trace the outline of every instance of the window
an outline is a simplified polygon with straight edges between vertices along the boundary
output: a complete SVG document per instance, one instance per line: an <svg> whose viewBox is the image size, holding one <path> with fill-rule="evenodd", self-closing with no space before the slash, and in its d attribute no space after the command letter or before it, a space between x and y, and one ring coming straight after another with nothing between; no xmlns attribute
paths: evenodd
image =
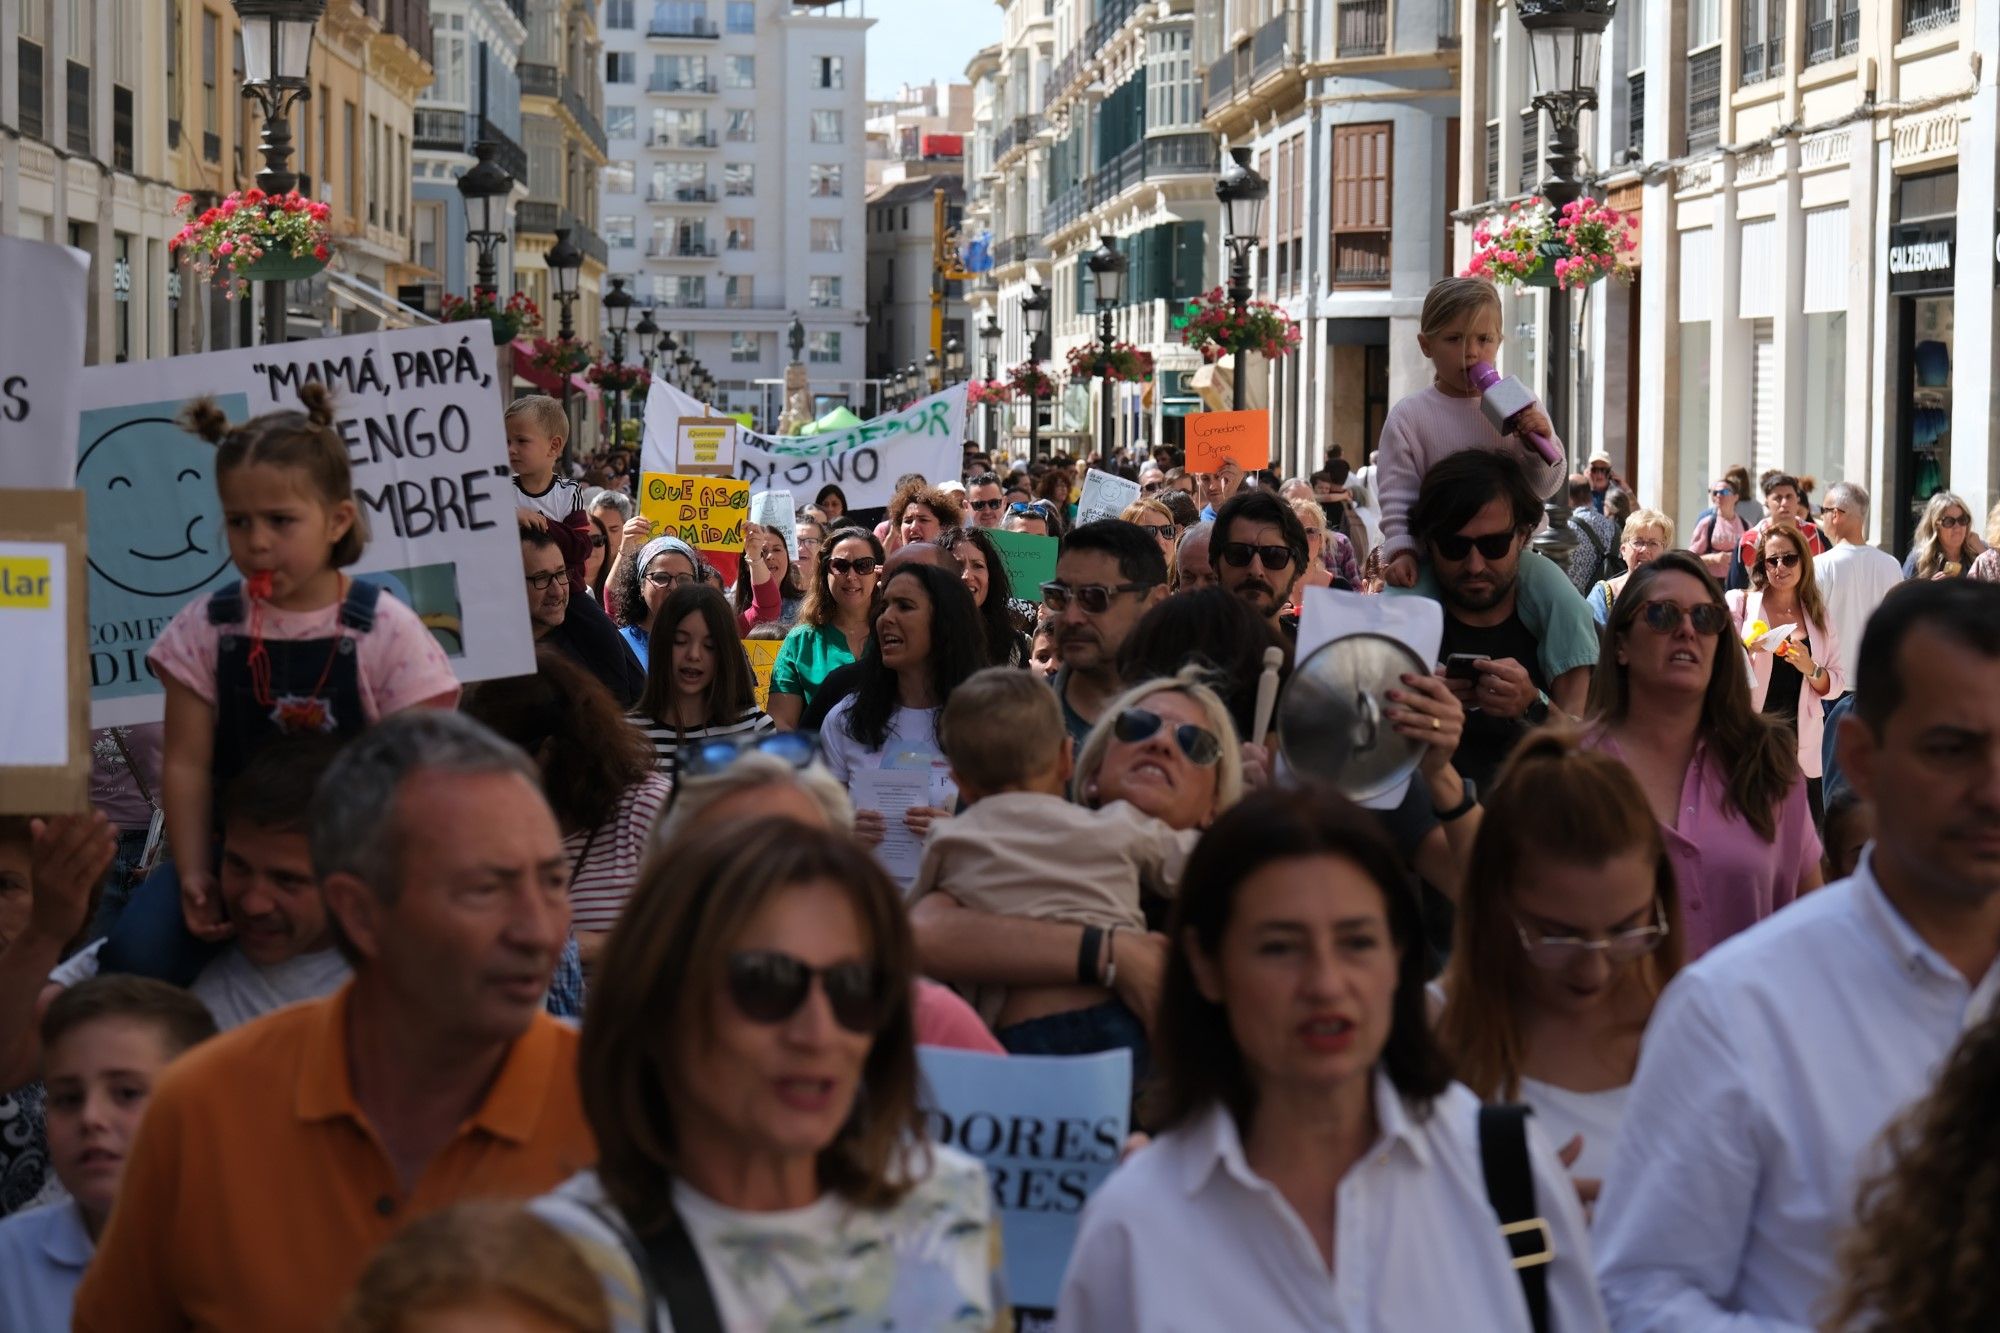
<svg viewBox="0 0 2000 1333"><path fill-rule="evenodd" d="M733 332L731 336L730 353L731 361L737 363L754 363L762 360L761 333Z"/></svg>
<svg viewBox="0 0 2000 1333"><path fill-rule="evenodd" d="M832 165L812 165L809 169L809 193L816 197L840 197L843 192L842 187L843 167L837 164Z"/></svg>
<svg viewBox="0 0 2000 1333"><path fill-rule="evenodd" d="M1194 68L1191 26L1154 29L1148 36L1147 97L1147 128L1153 130L1174 127L1198 127L1201 120L1200 80Z"/></svg>
<svg viewBox="0 0 2000 1333"><path fill-rule="evenodd" d="M608 138L637 138L636 109L630 106L607 106L605 114L605 129Z"/></svg>
<svg viewBox="0 0 2000 1333"><path fill-rule="evenodd" d="M728 218L725 223L726 233L726 248L731 251L749 251L754 249L754 218Z"/></svg>
<svg viewBox="0 0 2000 1333"><path fill-rule="evenodd" d="M725 278L725 305L732 309L750 309L754 303L754 277L750 275L732 275Z"/></svg>
<svg viewBox="0 0 2000 1333"><path fill-rule="evenodd" d="M1386 123L1337 126L1334 134L1332 208L1333 285L1338 286L1385 286L1389 284L1392 124Z"/></svg>
<svg viewBox="0 0 2000 1333"><path fill-rule="evenodd" d="M838 144L842 142L842 113L838 110L815 110L811 113L810 136L811 142L821 144Z"/></svg>
<svg viewBox="0 0 2000 1333"><path fill-rule="evenodd" d="M614 160L607 163L604 169L603 187L606 194L629 194L634 192L636 177L632 160Z"/></svg>
<svg viewBox="0 0 2000 1333"><path fill-rule="evenodd" d="M636 82L636 56L629 52L606 52L606 81L608 85L613 84L630 85Z"/></svg>
<svg viewBox="0 0 2000 1333"><path fill-rule="evenodd" d="M810 251L817 253L837 253L841 251L842 224L839 218L816 218L810 220Z"/></svg>
<svg viewBox="0 0 2000 1333"><path fill-rule="evenodd" d="M705 275L684 275L672 279L664 304L684 308L704 308L707 304Z"/></svg>
<svg viewBox="0 0 2000 1333"><path fill-rule="evenodd" d="M1720 14L1720 0L1690 0L1687 11L1688 50L1693 51L1719 42L1721 33Z"/></svg>
<svg viewBox="0 0 2000 1333"><path fill-rule="evenodd" d="M708 91L707 57L703 55L691 56L655 55L650 88L654 91Z"/></svg>
<svg viewBox="0 0 2000 1333"><path fill-rule="evenodd" d="M1744 0L1740 13L1741 39L1739 62L1740 83L1746 85L1784 76L1783 35L1786 23L1785 0Z"/></svg>
<svg viewBox="0 0 2000 1333"><path fill-rule="evenodd" d="M726 12L727 32L734 34L747 34L755 32L755 0L728 0Z"/></svg>
<svg viewBox="0 0 2000 1333"><path fill-rule="evenodd" d="M708 190L705 166L699 162L676 161L653 164L647 198L652 201L700 202L708 198Z"/></svg>
<svg viewBox="0 0 2000 1333"><path fill-rule="evenodd" d="M753 56L732 55L725 57L723 86L734 89L749 89L755 87L755 60Z"/></svg>
<svg viewBox="0 0 2000 1333"><path fill-rule="evenodd" d="M814 86L823 89L844 89L844 58L837 56L817 57L814 62Z"/></svg>
<svg viewBox="0 0 2000 1333"><path fill-rule="evenodd" d="M468 81L467 38L461 33L455 34L447 30L437 34L434 44L434 79L430 88L424 95L427 99L461 106L468 104Z"/></svg>
<svg viewBox="0 0 2000 1333"><path fill-rule="evenodd" d="M1272 290L1281 297L1297 294L1303 288L1303 204L1306 188L1303 172L1305 163L1303 136L1296 135L1276 145L1276 187L1272 194L1271 224L1275 281Z"/></svg>
<svg viewBox="0 0 2000 1333"><path fill-rule="evenodd" d="M725 164L723 170L725 195L731 197L749 197L754 195L754 165L746 163Z"/></svg>
<svg viewBox="0 0 2000 1333"><path fill-rule="evenodd" d="M842 278L835 276L820 276L809 278L809 305L815 308L840 308Z"/></svg>
<svg viewBox="0 0 2000 1333"><path fill-rule="evenodd" d="M417 266L435 273L442 274L440 247L443 230L443 204L435 202L418 202L413 211L413 236Z"/></svg>
<svg viewBox="0 0 2000 1333"><path fill-rule="evenodd" d="M807 357L809 362L818 363L833 363L841 360L841 333L837 331L814 331L807 334Z"/></svg>
<svg viewBox="0 0 2000 1333"><path fill-rule="evenodd" d="M203 10L202 22L201 74L203 89L203 129L206 134L218 137L213 152L209 152L205 141L203 154L211 161L218 161L220 153L219 137L221 128L218 77L218 67L220 56L220 18L213 10Z"/></svg>
<svg viewBox="0 0 2000 1333"><path fill-rule="evenodd" d="M605 0L604 8L605 26L610 29L621 30L630 30L635 27L634 8L634 0Z"/></svg>
<svg viewBox="0 0 2000 1333"><path fill-rule="evenodd" d="M740 109L728 111L727 137L730 142L748 143L754 141L754 110Z"/></svg>
<svg viewBox="0 0 2000 1333"><path fill-rule="evenodd" d="M351 216L355 202L361 197L359 156L360 152L359 133L359 112L355 103L348 101L343 103L343 131L344 177L346 193L344 207Z"/></svg>
<svg viewBox="0 0 2000 1333"><path fill-rule="evenodd" d="M603 217L603 231L606 242L611 248L634 248L636 244L635 221L634 216L627 214L613 214Z"/></svg>

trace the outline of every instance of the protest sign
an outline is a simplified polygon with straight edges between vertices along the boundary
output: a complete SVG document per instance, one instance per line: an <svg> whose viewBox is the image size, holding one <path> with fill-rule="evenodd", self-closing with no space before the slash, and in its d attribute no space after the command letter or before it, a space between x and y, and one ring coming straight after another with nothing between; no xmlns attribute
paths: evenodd
<svg viewBox="0 0 2000 1333"><path fill-rule="evenodd" d="M806 436L769 436L746 430L739 431L733 475L750 483L752 491L788 490L795 495L814 496L828 483L841 486L851 510L887 507L898 476L915 472L937 482L959 476L966 422L966 386L961 384L920 400L906 408L848 428ZM669 473L675 471L680 422L687 418L708 419L706 406L667 383L655 379L647 398L641 454L643 472Z"/></svg>
<svg viewBox="0 0 2000 1333"><path fill-rule="evenodd" d="M491 340L466 332L484 325L441 325L85 369L80 392L80 454L74 481L89 506L90 677L93 727L157 721L164 715L161 689L143 660L156 637L184 603L240 578L225 541L212 445L180 429L175 420L188 400L207 393L233 422L274 410L296 410L299 385L318 380L334 393L334 431L347 449L357 505L371 535L364 556L348 573L371 578L411 605L443 646L461 682L531 673L534 661L514 516L519 503L507 464Z"/></svg>
<svg viewBox="0 0 2000 1333"><path fill-rule="evenodd" d="M750 502L749 484L731 478L642 473L640 512L653 523L653 535L674 535L700 551L740 554L744 549L744 525Z"/></svg>
<svg viewBox="0 0 2000 1333"><path fill-rule="evenodd" d="M84 589L86 527L83 497L74 490L0 490L0 679L10 684L0 695L0 814L82 813L88 811L91 756L89 736L88 619Z"/></svg>
<svg viewBox="0 0 2000 1333"><path fill-rule="evenodd" d="M1183 418L1185 433L1185 466L1188 471L1206 473L1219 471L1226 462L1234 462L1249 472L1268 467L1270 456L1270 415L1267 409L1241 411L1194 413Z"/></svg>
<svg viewBox="0 0 2000 1333"><path fill-rule="evenodd" d="M918 1051L926 1087L921 1102L930 1138L982 1160L1002 1225L1006 1291L1018 1308L1053 1309L1074 1244L1083 1204L1117 1165L1126 1135L1132 1082L1131 1052L1124 1048L1086 1056L998 1056L925 1046Z"/></svg>
<svg viewBox="0 0 2000 1333"><path fill-rule="evenodd" d="M68 489L72 484L76 460L78 385L84 368L89 258L85 251L0 235L0 292L5 292L10 318L0 322L0 488Z"/></svg>
<svg viewBox="0 0 2000 1333"><path fill-rule="evenodd" d="M684 473L704 472L712 470L727 472L734 468L740 426L731 418L711 418L683 417L677 422L675 470Z"/></svg>
<svg viewBox="0 0 2000 1333"><path fill-rule="evenodd" d="M758 708L767 709L773 671L783 641L776 639L755 639L741 641L755 681L755 695Z"/></svg>
<svg viewBox="0 0 2000 1333"><path fill-rule="evenodd" d="M777 490L761 492L751 497L750 521L782 536L789 557L795 561L798 557L795 503L790 491Z"/></svg>
<svg viewBox="0 0 2000 1333"><path fill-rule="evenodd" d="M1054 579L1060 541L1056 538L989 528L986 533L996 547L1014 595L1039 605L1041 584Z"/></svg>
<svg viewBox="0 0 2000 1333"><path fill-rule="evenodd" d="M1094 467L1085 478L1078 502L1077 525L1103 519L1118 519L1127 507L1141 497L1141 489L1138 482L1125 479L1100 467Z"/></svg>

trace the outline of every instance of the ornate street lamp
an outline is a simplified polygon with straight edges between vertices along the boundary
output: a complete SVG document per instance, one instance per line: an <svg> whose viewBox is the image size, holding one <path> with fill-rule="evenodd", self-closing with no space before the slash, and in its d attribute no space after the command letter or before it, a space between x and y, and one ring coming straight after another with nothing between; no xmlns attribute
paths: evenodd
<svg viewBox="0 0 2000 1333"><path fill-rule="evenodd" d="M977 332L983 350L985 377L989 382L997 379L997 353L1003 330L991 307L986 307ZM997 447L998 410L996 405L989 403L986 408L983 441L989 454Z"/></svg>
<svg viewBox="0 0 2000 1333"><path fill-rule="evenodd" d="M574 338L573 307L578 295L577 284L583 260L581 250L570 242L568 228L555 229L555 243L547 252L544 261L549 272L552 289L560 310L558 341L567 346ZM575 423L570 413L573 374L565 369L562 373L561 394L564 414L569 424L570 439L575 439Z"/></svg>
<svg viewBox="0 0 2000 1333"><path fill-rule="evenodd" d="M1038 283L1031 283L1028 297L1023 298L1021 304L1025 330L1028 337L1028 361L1038 366L1048 331L1051 308L1051 295ZM1031 394L1028 401L1030 424L1030 461L1039 457L1039 431L1040 409L1039 400Z"/></svg>
<svg viewBox="0 0 2000 1333"><path fill-rule="evenodd" d="M655 337L660 334L660 330L654 320L652 308L648 306L642 313L640 320L634 330L639 340L638 344L642 358L649 375L653 373L657 348L654 342Z"/></svg>
<svg viewBox="0 0 2000 1333"><path fill-rule="evenodd" d="M625 288L626 279L621 276L611 278L611 291L603 297L602 302L612 340L611 362L623 366L625 359L626 339L632 308L636 303L635 298ZM613 447L622 446L623 391L614 390L610 393L613 425Z"/></svg>
<svg viewBox="0 0 2000 1333"><path fill-rule="evenodd" d="M467 239L477 247L478 255L475 291L497 293L497 252L507 240L504 202L499 205L499 218L495 217L496 201L503 201L511 194L515 181L495 160L497 145L486 140L475 145L476 164L460 176L457 187L463 198L467 223Z"/></svg>
<svg viewBox="0 0 2000 1333"><path fill-rule="evenodd" d="M1101 235L1099 247L1088 256L1088 267L1094 278L1100 351L1101 421L1100 456L1108 467L1112 456L1116 405L1110 366L1112 346L1112 311L1121 302L1128 261L1116 248L1110 235Z"/></svg>
<svg viewBox="0 0 2000 1333"><path fill-rule="evenodd" d="M956 383L963 379L965 374L965 356L963 344L955 334L948 338L944 345L944 360L947 382Z"/></svg>
<svg viewBox="0 0 2000 1333"><path fill-rule="evenodd" d="M924 385L926 393L933 392L941 387L940 370L940 360L935 350L927 350L924 360Z"/></svg>
<svg viewBox="0 0 2000 1333"><path fill-rule="evenodd" d="M258 187L273 197L296 189L299 177L289 168L292 149L290 115L294 104L310 98L310 59L315 29L327 0L232 0L240 21L244 63L243 91L257 99L264 118L260 147L266 164L256 177ZM288 340L285 279L271 279L264 283L263 341L267 346Z"/></svg>
<svg viewBox="0 0 2000 1333"><path fill-rule="evenodd" d="M1231 258L1228 295L1240 319L1251 296L1250 252L1261 237L1261 215L1269 188L1268 183L1251 165L1251 151L1245 147L1231 148L1228 162L1216 181L1215 189L1224 214L1225 236ZM1232 407L1238 411L1245 407L1245 351L1240 346L1234 354L1232 380Z"/></svg>

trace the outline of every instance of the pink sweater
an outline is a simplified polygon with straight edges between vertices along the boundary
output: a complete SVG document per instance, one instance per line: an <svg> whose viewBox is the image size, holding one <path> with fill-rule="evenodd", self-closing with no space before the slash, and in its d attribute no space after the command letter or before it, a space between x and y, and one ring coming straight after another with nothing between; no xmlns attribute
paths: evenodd
<svg viewBox="0 0 2000 1333"><path fill-rule="evenodd" d="M1567 476L1566 462L1547 463L1512 436L1502 437L1483 416L1478 399L1447 396L1433 384L1394 403L1386 417L1375 461L1385 560L1405 551L1417 552L1418 545L1408 532L1408 513L1431 466L1467 447L1505 453L1518 460L1537 495L1548 496ZM1558 452L1565 449L1558 439Z"/></svg>

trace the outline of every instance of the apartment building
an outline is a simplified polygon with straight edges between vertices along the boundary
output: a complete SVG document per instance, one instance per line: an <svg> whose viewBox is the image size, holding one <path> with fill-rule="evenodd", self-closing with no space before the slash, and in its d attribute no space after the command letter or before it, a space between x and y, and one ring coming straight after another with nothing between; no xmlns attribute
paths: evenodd
<svg viewBox="0 0 2000 1333"><path fill-rule="evenodd" d="M515 205L513 238L514 288L526 291L542 310L551 331L561 321L545 258L563 228L583 256L572 317L578 338L594 340L601 326L601 299L610 255L602 227L599 183L607 157L604 88L604 49L592 0L525 0L522 16L527 35L515 67L520 88L521 144L527 155L526 196Z"/></svg>
<svg viewBox="0 0 2000 1333"><path fill-rule="evenodd" d="M922 369L933 349L933 285L938 216L937 193L944 193L943 225L947 236L963 231L964 184L958 157L922 164L938 168L935 174L917 176L887 184L872 192L867 201L867 378L878 382L913 364ZM971 353L973 334L962 280L942 283L942 343L957 338L962 353ZM866 402L872 409L878 402L872 389Z"/></svg>
<svg viewBox="0 0 2000 1333"><path fill-rule="evenodd" d="M482 143L493 145L493 160L516 182L510 199L495 202L495 213L511 233L514 205L528 197L530 170L524 139L519 61L526 41L527 0L432 0L434 80L417 99L413 133L412 262L421 272L417 288L401 293L406 302L437 314L443 293L466 294L475 286L478 254L466 239L469 228L458 179L475 164L474 147ZM497 291L504 293L515 290L512 244L501 246L496 255Z"/></svg>
<svg viewBox="0 0 2000 1333"><path fill-rule="evenodd" d="M837 5L801 6L786 0L604 0L604 25L609 161L601 174L610 265L667 331L714 375L721 407L752 412L770 429L781 411L787 330L795 313L806 330L805 362L819 402L863 405L865 314L865 35L872 22Z"/></svg>
<svg viewBox="0 0 2000 1333"><path fill-rule="evenodd" d="M972 130L972 89L970 84L936 81L923 85L905 85L892 98L868 102L865 126L866 158L865 162L866 192L870 197L882 185L892 185L916 175L947 169L962 175L964 140Z"/></svg>
<svg viewBox="0 0 2000 1333"><path fill-rule="evenodd" d="M1639 279L1629 287L1601 283L1577 304L1575 445L1609 450L1645 498L1688 524L1705 504L1704 483L1730 463L1864 482L1876 499L1871 537L1900 552L1928 495L1949 487L1981 514L1996 494L1995 286L1996 126L2000 8L1951 0L1642 0L1620 4L1602 42L1597 111L1584 120L1585 163L1598 193L1642 219ZM1477 41L1463 92L1463 113L1484 123L1460 145L1460 190L1465 199L1502 200L1530 189L1540 173L1522 30L1510 4L1476 0L1460 11ZM1533 334L1547 326L1546 295L1511 301L1510 321L1524 329L1516 365L1536 372Z"/></svg>

